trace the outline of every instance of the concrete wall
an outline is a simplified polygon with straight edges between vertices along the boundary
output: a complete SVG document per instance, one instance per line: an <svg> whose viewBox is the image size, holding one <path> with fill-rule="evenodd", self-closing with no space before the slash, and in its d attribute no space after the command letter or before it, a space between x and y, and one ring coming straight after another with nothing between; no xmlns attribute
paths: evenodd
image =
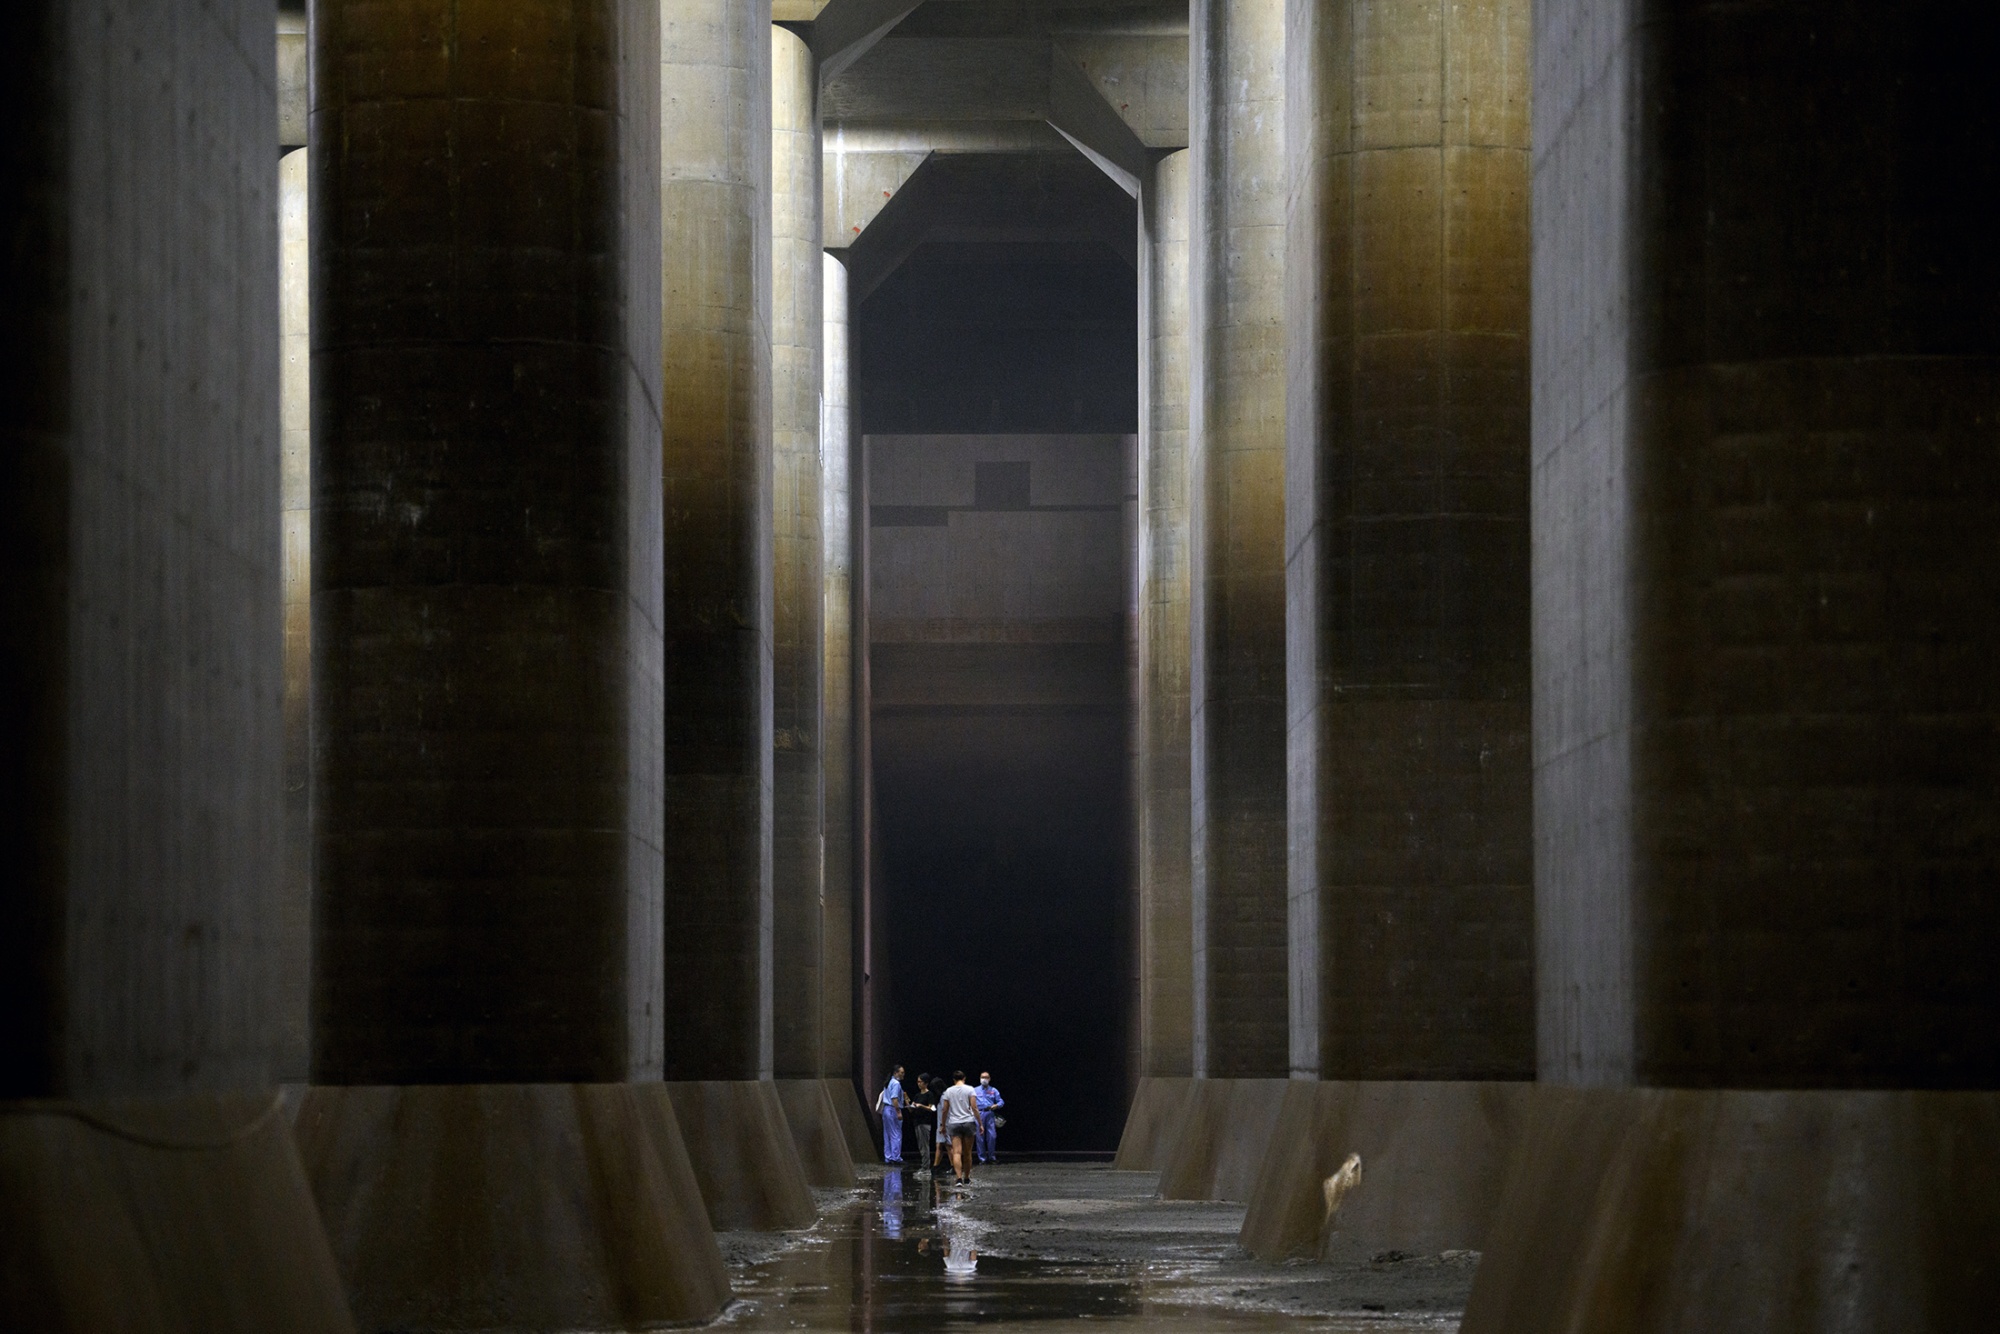
<svg viewBox="0 0 2000 1334"><path fill-rule="evenodd" d="M769 0L703 0L663 10L661 32L661 193L664 330L663 416L665 888L666 1072L681 1080L769 1078L773 1066L772 735L771 169Z"/></svg>
<svg viewBox="0 0 2000 1334"><path fill-rule="evenodd" d="M1194 1001L1194 1073L1214 1077L1269 1077L1287 1073L1284 492L1284 283L1283 0L1197 0L1191 12L1190 434L1192 494L1191 703Z"/></svg>
<svg viewBox="0 0 2000 1334"><path fill-rule="evenodd" d="M1125 523L1128 436L869 437L869 613L874 777L879 799L883 874L876 891L888 955L875 961L889 1059L936 1072L989 1069L1012 1105L1008 1137L1017 1147L1112 1148L1123 1116L1122 929L1127 907ZM950 1003L945 989L953 975L974 977L982 1001L970 1008ZM1086 1085L1104 1093L1083 1103L1071 1094Z"/></svg>
<svg viewBox="0 0 2000 1334"><path fill-rule="evenodd" d="M1287 460L1292 1068L1341 1079L1530 1078L1534 1068L1528 589L1528 6L1525 1L1461 7L1298 1L1288 6L1289 129Z"/></svg>

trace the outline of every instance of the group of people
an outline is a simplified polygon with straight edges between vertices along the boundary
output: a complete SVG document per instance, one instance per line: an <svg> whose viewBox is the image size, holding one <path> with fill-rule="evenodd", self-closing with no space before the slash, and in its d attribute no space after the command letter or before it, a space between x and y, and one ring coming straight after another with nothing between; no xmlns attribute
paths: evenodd
<svg viewBox="0 0 2000 1334"><path fill-rule="evenodd" d="M998 1112L1006 1103L986 1072L980 1072L978 1086L968 1086L964 1072L955 1072L949 1084L922 1073L911 1088L904 1088L904 1066L895 1067L875 1106L882 1121L884 1161L894 1166L904 1163L904 1120L907 1115L916 1133L920 1163L934 1171L943 1166L947 1156L957 1182L969 1184L974 1162L997 1162L997 1132L1003 1121Z"/></svg>

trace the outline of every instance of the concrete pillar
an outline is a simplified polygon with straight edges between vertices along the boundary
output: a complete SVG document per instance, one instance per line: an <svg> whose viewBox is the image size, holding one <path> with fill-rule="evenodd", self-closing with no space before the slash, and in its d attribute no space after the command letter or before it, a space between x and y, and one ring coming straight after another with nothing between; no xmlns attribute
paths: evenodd
<svg viewBox="0 0 2000 1334"><path fill-rule="evenodd" d="M1197 1076L1278 1077L1287 1073L1284 491L1284 287L1283 0L1196 0L1191 11L1190 110L1190 372L1189 405L1191 513L1191 825L1194 976L1192 1059Z"/></svg>
<svg viewBox="0 0 2000 1334"><path fill-rule="evenodd" d="M772 37L769 0L673 0L661 7L660 138L663 296L664 833L665 1077L714 1226L729 1229L804 1226L816 1212L775 1083L774 980L773 344Z"/></svg>
<svg viewBox="0 0 2000 1334"><path fill-rule="evenodd" d="M362 1325L564 1328L706 1318L728 1295L673 1120L623 1082L659 1072L658 596L651 576L658 454L654 14L605 0L528 0L501 9L321 0L312 18L313 678L315 916L313 1082L298 1118L302 1151Z"/></svg>
<svg viewBox="0 0 2000 1334"><path fill-rule="evenodd" d="M825 804L822 1045L825 1077L852 1087L856 1072L854 1023L855 821L853 534L849 319L847 270L839 258L822 253L822 373L820 435L823 603L822 740Z"/></svg>
<svg viewBox="0 0 2000 1334"><path fill-rule="evenodd" d="M277 934L285 958L280 972L283 1045L278 1074L284 1082L304 1082L309 1075L308 998L310 975L312 868L310 810L311 739L310 718L310 342L308 256L308 163L306 149L287 153L279 162L280 244L279 294L283 639L283 885Z"/></svg>
<svg viewBox="0 0 2000 1334"><path fill-rule="evenodd" d="M773 688L774 1068L779 1079L817 1079L822 1073L821 987L824 793L822 730L823 615L820 429L821 337L820 157L816 69L811 50L795 33L775 25L770 31L772 107L772 220Z"/></svg>
<svg viewBox="0 0 2000 1334"><path fill-rule="evenodd" d="M1246 1216L1243 1244L1259 1256L1482 1250L1508 1156L1525 1117L1534 1075L1528 629L1528 0L1459 5L1290 0L1287 6L1287 533L1291 1060L1293 1076ZM1352 1152L1361 1154L1369 1184L1328 1227L1321 1185Z"/></svg>
<svg viewBox="0 0 2000 1334"><path fill-rule="evenodd" d="M1190 840L1190 678L1189 269L1190 152L1180 149L1155 161L1140 190L1140 431L1138 443L1133 718L1137 919L1136 1065L1139 1078L1116 1160L1122 1170L1158 1170L1180 1129L1193 1063L1194 964Z"/></svg>
<svg viewBox="0 0 2000 1334"><path fill-rule="evenodd" d="M809 46L793 32L776 26L770 29L772 58L773 539L774 691L773 732L774 1067L795 1146L812 1184L840 1188L854 1183L852 1162L827 1089L827 933L825 879L825 613L821 434L822 283L820 137L817 65Z"/></svg>
<svg viewBox="0 0 2000 1334"><path fill-rule="evenodd" d="M1150 1081L1162 1078L1185 1079L1192 1074L1193 959L1191 901L1189 708L1188 231L1190 153L1181 149L1158 160L1140 186L1140 431L1138 444L1133 719L1137 906L1136 1068L1140 1078L1130 1125L1154 1126L1161 1114L1143 1103L1185 1092L1178 1084L1165 1092ZM1120 1166L1138 1170L1157 1167L1155 1132L1121 1148Z"/></svg>
<svg viewBox="0 0 2000 1334"><path fill-rule="evenodd" d="M1646 9L1563 0L1535 8L1533 519L1538 1058L1543 1080L1585 1088L1552 1096L1480 1272L1465 1329L1975 1329L1991 1321L1999 1250L2000 974L1996 974L2000 675L1999 451L2000 337L1990 313L2000 293L2000 192L1990 154L2000 98L1953 5Z"/></svg>
<svg viewBox="0 0 2000 1334"><path fill-rule="evenodd" d="M674 0L661 8L661 196L664 321L665 773L667 1078L769 1080L773 1070L772 736L771 43L768 0Z"/></svg>
<svg viewBox="0 0 2000 1334"><path fill-rule="evenodd" d="M1532 1079L1534 1070L1527 556L1529 17L1528 0L1462 5L1290 0L1287 33L1291 191L1288 225L1287 580L1291 637L1288 732L1291 774L1292 1068L1331 1079Z"/></svg>
<svg viewBox="0 0 2000 1334"><path fill-rule="evenodd" d="M344 1331L352 1328L329 1251L272 1085L286 1043L280 1019L283 905L277 182L272 9L244 0L189 11L173 3L54 4L33 0L0 16L0 109L10 130L0 166L0 307L8 313L0 373L0 1028L0 1307L11 1328Z"/></svg>

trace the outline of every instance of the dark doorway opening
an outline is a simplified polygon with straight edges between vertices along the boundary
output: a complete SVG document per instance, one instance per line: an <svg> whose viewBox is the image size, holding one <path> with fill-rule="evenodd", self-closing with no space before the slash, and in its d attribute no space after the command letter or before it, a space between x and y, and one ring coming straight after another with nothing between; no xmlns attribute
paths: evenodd
<svg viewBox="0 0 2000 1334"><path fill-rule="evenodd" d="M1002 1151L1108 1151L1115 1147L1127 1106L1130 915L1127 566L1130 436L1137 424L1137 289L1127 241L1136 225L1129 199L1081 158L1029 162L948 163L953 196L976 214L989 194L1031 188L1046 229L1014 219L1004 240L978 235L980 219L946 215L860 301L855 312L857 429L866 437L869 684L873 774L872 1077L877 1088L889 1063L944 1075L990 1069L1009 1103ZM916 177L904 191L913 213L924 204ZM1093 238L1079 219L1100 221L1108 238Z"/></svg>

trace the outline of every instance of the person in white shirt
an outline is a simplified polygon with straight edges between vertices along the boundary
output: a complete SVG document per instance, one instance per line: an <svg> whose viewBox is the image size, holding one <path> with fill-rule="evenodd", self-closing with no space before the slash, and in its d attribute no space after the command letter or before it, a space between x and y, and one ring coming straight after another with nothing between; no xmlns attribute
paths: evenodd
<svg viewBox="0 0 2000 1334"><path fill-rule="evenodd" d="M975 1156L975 1141L978 1125L978 1108L975 1090L966 1085L964 1071L956 1071L953 1083L938 1099L938 1115L950 1140L950 1157L958 1184L969 1184Z"/></svg>

